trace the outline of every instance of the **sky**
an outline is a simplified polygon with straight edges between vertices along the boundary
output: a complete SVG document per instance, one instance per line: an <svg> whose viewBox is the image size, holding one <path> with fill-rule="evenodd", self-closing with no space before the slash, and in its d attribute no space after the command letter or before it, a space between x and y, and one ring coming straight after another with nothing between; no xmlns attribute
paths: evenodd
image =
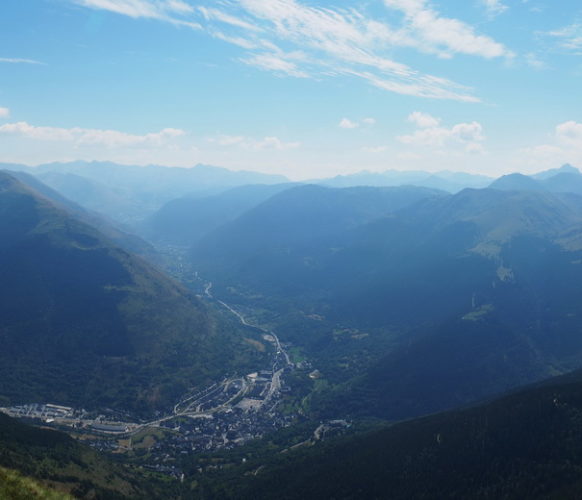
<svg viewBox="0 0 582 500"><path fill-rule="evenodd" d="M186 167L203 164L281 174L295 180L326 177L366 170L455 170L494 176L515 171L530 173L570 163L582 168L582 2L576 0L33 0L5 0L0 3L0 162L35 164L57 161L92 160L142 165L151 164Z"/></svg>

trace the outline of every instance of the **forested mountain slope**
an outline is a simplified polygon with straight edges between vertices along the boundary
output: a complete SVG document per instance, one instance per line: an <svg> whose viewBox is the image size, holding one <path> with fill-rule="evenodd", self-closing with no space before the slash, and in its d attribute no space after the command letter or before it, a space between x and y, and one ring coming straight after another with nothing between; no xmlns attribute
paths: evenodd
<svg viewBox="0 0 582 500"><path fill-rule="evenodd" d="M0 173L0 367L0 395L4 403L51 402L95 408L104 406L142 412L167 409L190 387L221 376L227 371L263 356L245 343L236 324L211 311L182 287L139 258L116 246L98 231L7 174Z"/></svg>
<svg viewBox="0 0 582 500"><path fill-rule="evenodd" d="M271 499L318 499L323 498L346 499L375 498L436 500L444 498L467 499L576 499L582 487L582 426L582 371L566 377L557 378L541 386L530 388L477 407L426 417L368 433L279 454L270 460L260 460L221 475L205 486L204 498Z"/></svg>

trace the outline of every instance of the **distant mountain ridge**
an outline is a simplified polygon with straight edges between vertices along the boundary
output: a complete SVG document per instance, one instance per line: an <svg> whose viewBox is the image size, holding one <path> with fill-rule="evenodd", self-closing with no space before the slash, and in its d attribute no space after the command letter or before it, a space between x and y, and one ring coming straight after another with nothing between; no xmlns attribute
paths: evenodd
<svg viewBox="0 0 582 500"><path fill-rule="evenodd" d="M568 193L582 194L582 174L579 170L572 166L567 164L557 169L553 169L530 176L516 173L503 176L491 183L490 188L502 190L543 191L559 193Z"/></svg>
<svg viewBox="0 0 582 500"><path fill-rule="evenodd" d="M580 174L580 170L572 165L570 164L565 164L560 167L543 171L537 173L530 176L537 180L546 180L559 174L564 173L576 174Z"/></svg>
<svg viewBox="0 0 582 500"><path fill-rule="evenodd" d="M286 275L292 269L301 274L311 272L307 260L317 267L316 255L310 255L310 249L319 249L320 245L330 243L336 235L355 228L360 225L386 216L406 206L426 198L444 196L445 192L412 186L394 187L360 187L337 189L314 185L303 185L280 192L237 218L205 236L193 250L193 258L197 264L208 263L214 272L226 275L236 269L245 270L245 276L251 282L271 274L276 269L269 266L280 266L285 270L280 276ZM278 276L274 275L272 282L276 283Z"/></svg>
<svg viewBox="0 0 582 500"><path fill-rule="evenodd" d="M257 185L250 185L233 188L221 193L207 197L191 196L186 196L170 201L146 220L143 231L152 240L181 245L195 245L207 234L242 215L269 198L296 185L292 183L283 184Z"/></svg>
<svg viewBox="0 0 582 500"><path fill-rule="evenodd" d="M200 165L190 168L167 167L151 165L147 166L123 165L107 162L80 162L42 164L35 167L11 164L0 164L0 169L23 171L35 176L68 198L91 210L95 210L124 223L132 223L144 218L167 202L185 195L207 196L238 186L253 184L275 184L289 182L284 176L264 174L247 171L234 171L223 168L204 165Z"/></svg>
<svg viewBox="0 0 582 500"><path fill-rule="evenodd" d="M434 173L423 171L408 171L389 170L382 172L374 172L364 171L352 174L338 176L328 179L317 180L312 182L326 186L339 188L363 186L384 187L392 187L408 185L438 189L453 193L466 188L482 188L490 184L493 179L487 176L460 172L443 171Z"/></svg>
<svg viewBox="0 0 582 500"><path fill-rule="evenodd" d="M561 190L553 187L551 181L547 185L543 182L563 174L580 175L580 171L571 165L567 164L561 167L540 172L532 175L528 175L516 173L503 176L499 179L495 179L489 176L464 172L441 171L437 172L388 170L383 172L375 172L363 171L352 174L342 175L327 179L321 179L311 182L331 187L376 186L374 187L409 185L439 189L446 191L453 194L467 188L478 188L492 187L498 189L528 189L539 190L546 189L557 192L582 192L578 187L571 191L572 187L564 183Z"/></svg>
<svg viewBox="0 0 582 500"><path fill-rule="evenodd" d="M0 164L0 169L26 172L33 175L63 195L87 209L101 213L117 221L135 226L148 218L167 203L180 198L201 198L216 195L229 189L249 185L263 185L284 184L290 182L285 176L258 173L250 171L234 171L214 166L200 165L190 168L167 167L151 165L146 166L122 165L109 162L88 162L79 161L66 163L49 163L33 167L15 164ZM391 187L410 185L442 190L455 193L467 188L485 188L496 180L487 176L463 172L441 171L437 172L388 170L383 172L364 171L325 179L317 179L303 182L337 188L366 186L375 187ZM560 168L538 173L530 177L536 181L545 181L559 174L579 174L578 170L569 164ZM582 193L582 187L579 179L574 188L572 183L564 181L561 186L555 185L559 180L555 179L546 188L555 192L565 191ZM529 189L533 188L534 184L530 184Z"/></svg>
<svg viewBox="0 0 582 500"><path fill-rule="evenodd" d="M156 252L152 245L125 230L121 225L95 212L91 212L80 205L70 200L60 193L44 184L32 175L22 171L5 171L3 172L15 178L38 193L45 197L57 206L73 214L80 220L97 229L116 244L131 252L153 261L157 260Z"/></svg>

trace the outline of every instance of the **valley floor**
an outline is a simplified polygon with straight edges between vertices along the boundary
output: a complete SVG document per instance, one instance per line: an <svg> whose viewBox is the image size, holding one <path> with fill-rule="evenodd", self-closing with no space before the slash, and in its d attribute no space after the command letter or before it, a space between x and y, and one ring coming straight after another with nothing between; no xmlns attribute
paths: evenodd
<svg viewBox="0 0 582 500"><path fill-rule="evenodd" d="M177 459L180 455L231 449L282 428L288 427L302 419L300 413L285 403L285 399L290 397L291 389L285 381L299 370L306 379L309 365L303 362L300 370L292 361L287 349L275 333L250 324L243 315L230 305L213 297L211 293L212 283L207 283L204 288L207 300L217 303L240 321L242 325L262 330L262 339L271 346L272 356L270 369L259 369L249 374L229 376L206 387L184 395L168 414L147 422L132 421L129 415L105 409L89 412L85 410L50 404L36 403L0 409L5 414L33 424L52 427L67 432L98 450L138 458L148 468L180 478L182 474Z"/></svg>

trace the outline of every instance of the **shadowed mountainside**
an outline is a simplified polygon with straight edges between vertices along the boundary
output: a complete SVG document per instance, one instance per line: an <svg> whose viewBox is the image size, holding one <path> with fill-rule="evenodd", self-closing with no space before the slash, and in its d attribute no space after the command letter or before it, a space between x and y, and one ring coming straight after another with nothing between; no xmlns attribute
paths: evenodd
<svg viewBox="0 0 582 500"><path fill-rule="evenodd" d="M6 402L53 402L93 408L106 406L142 412L165 409L190 387L207 381L261 356L244 342L237 325L210 310L183 288L142 260L117 247L100 233L9 175L0 172L0 337L3 347L0 353L0 394Z"/></svg>
<svg viewBox="0 0 582 500"><path fill-rule="evenodd" d="M207 234L238 217L273 196L294 186L294 184L286 184L262 185L253 185L238 187L210 197L183 197L169 202L147 220L145 224L145 233L153 240L167 242L180 245L194 245Z"/></svg>
<svg viewBox="0 0 582 500"><path fill-rule="evenodd" d="M566 377L555 379L541 386L529 388L478 407L440 414L395 425L382 430L317 445L312 448L279 454L268 461L252 462L229 473L224 474L205 486L205 498L316 499L320 498L353 499L360 498L425 499L457 498L462 499L574 499L580 496L582 464L582 371Z"/></svg>
<svg viewBox="0 0 582 500"><path fill-rule="evenodd" d="M314 396L313 405L327 417L337 417L339 407L344 415L371 416L396 420L447 409L499 393L508 389L582 366L581 318L577 309L582 297L582 198L572 194L488 189L466 189L455 195L426 196L413 203L382 212L380 200L390 192L329 190L307 186L281 193L205 238L194 255L199 269L216 279L215 285L233 301L274 308L277 313L295 309L304 316L300 327L276 323L281 336L302 347L321 366L342 345L342 364L353 363L355 380ZM365 334L339 339L334 327L318 328L320 318L333 325L341 324ZM368 345L366 374L354 354ZM345 199L362 194L356 204Z"/></svg>

